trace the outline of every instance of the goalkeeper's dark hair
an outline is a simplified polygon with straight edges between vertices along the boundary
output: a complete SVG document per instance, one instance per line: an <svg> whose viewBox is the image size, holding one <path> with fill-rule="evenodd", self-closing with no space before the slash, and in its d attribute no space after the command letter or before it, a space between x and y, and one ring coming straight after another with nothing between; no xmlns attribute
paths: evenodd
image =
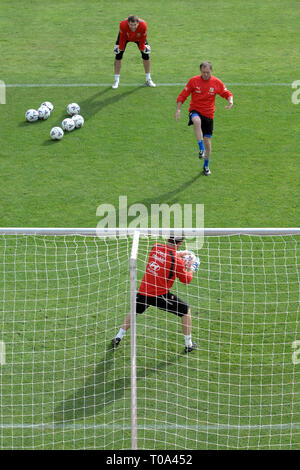
<svg viewBox="0 0 300 470"><path fill-rule="evenodd" d="M184 238L185 237L171 237L168 239L168 243L175 245L179 245L178 244L183 242Z"/></svg>
<svg viewBox="0 0 300 470"><path fill-rule="evenodd" d="M139 19L137 15L130 15L130 17L129 15L127 19L128 21L129 22L135 22L139 21Z"/></svg>
<svg viewBox="0 0 300 470"><path fill-rule="evenodd" d="M205 61L201 63L200 66L200 70L204 67L208 67L212 72L213 68L212 63L208 61Z"/></svg>

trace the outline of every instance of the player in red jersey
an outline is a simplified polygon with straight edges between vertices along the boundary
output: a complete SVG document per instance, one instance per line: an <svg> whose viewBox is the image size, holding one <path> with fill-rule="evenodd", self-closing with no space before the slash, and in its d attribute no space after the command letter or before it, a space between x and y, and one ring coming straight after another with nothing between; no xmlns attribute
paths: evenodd
<svg viewBox="0 0 300 470"><path fill-rule="evenodd" d="M203 169L205 176L211 173L209 167L209 160L211 153L211 140L213 132L213 121L215 109L215 104L216 94L228 100L227 110L233 106L233 95L220 80L212 75L212 64L209 62L203 62L200 66L201 75L198 75L191 78L184 89L179 95L177 99L177 106L175 116L176 122L179 119L182 105L190 94L191 98L189 109L189 120L188 125L194 125L194 131L199 147L199 159L204 158L204 164Z"/></svg>
<svg viewBox="0 0 300 470"><path fill-rule="evenodd" d="M131 15L126 19L122 21L121 20L119 32L114 49L115 57L114 66L115 80L112 86L113 89L117 89L119 85L120 73L122 61L122 58L128 42L135 42L140 50L146 75L146 85L150 87L156 87L155 83L152 81L150 71L150 55L151 49L147 41L147 26L146 22L135 15Z"/></svg>
<svg viewBox="0 0 300 470"><path fill-rule="evenodd" d="M181 245L183 238L178 238L171 237L166 244L158 243L154 244L150 252L146 269L136 297L136 313L141 314L150 306L173 313L182 318L182 329L185 339L185 352L190 352L196 348L196 344L192 342L191 335L191 310L188 304L170 292L170 290L176 279L185 284L189 284L193 277L193 272L197 270L199 266L199 258L194 258L190 264L186 264L183 257L186 252L177 253L177 250ZM112 341L113 345L117 346L130 326L130 313L128 313L124 322L117 335Z"/></svg>

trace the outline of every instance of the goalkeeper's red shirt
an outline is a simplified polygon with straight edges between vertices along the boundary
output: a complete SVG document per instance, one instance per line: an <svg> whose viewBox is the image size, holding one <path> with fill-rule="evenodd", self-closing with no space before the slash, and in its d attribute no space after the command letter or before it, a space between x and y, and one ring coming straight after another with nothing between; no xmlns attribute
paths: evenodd
<svg viewBox="0 0 300 470"><path fill-rule="evenodd" d="M140 51L145 50L145 43L147 36L147 25L145 21L139 18L139 23L136 30L133 33L130 29L128 24L128 20L126 19L120 22L120 26L119 47L120 50L125 50L126 43L127 41L132 42L138 42Z"/></svg>
<svg viewBox="0 0 300 470"><path fill-rule="evenodd" d="M150 253L146 270L139 289L139 293L145 296L153 297L162 295L168 292L177 278L183 283L187 284L190 283L193 277L193 272L186 271L183 260L178 255L175 249L170 248L166 245L162 244L155 244L152 248Z"/></svg>
<svg viewBox="0 0 300 470"><path fill-rule="evenodd" d="M228 99L232 94L226 87L222 81L212 75L208 80L204 80L200 74L191 78L188 82L186 86L177 98L177 102L182 102L183 104L190 94L191 98L189 109L189 111L195 110L204 116L210 118L214 118L216 95L220 95L223 98Z"/></svg>

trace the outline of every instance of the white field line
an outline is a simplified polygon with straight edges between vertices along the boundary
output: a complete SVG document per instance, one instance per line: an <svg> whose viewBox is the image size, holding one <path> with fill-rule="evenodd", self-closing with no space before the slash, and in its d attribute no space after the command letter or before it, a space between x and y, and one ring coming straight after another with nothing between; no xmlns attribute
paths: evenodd
<svg viewBox="0 0 300 470"><path fill-rule="evenodd" d="M56 84L52 84L6 84L6 88L35 88L39 87L41 88L54 87L58 88L79 87L111 87L112 83L77 83L61 84L63 83ZM256 87L292 87L292 83L274 83L266 82L264 83L226 83L227 86ZM157 83L157 87L162 87L185 86L187 83ZM143 86L143 83L136 83L124 84L120 83L119 87L132 87Z"/></svg>
<svg viewBox="0 0 300 470"><path fill-rule="evenodd" d="M300 424L293 423L289 424L251 425L212 424L190 425L168 425L156 424L138 425L137 430L152 430L156 431L165 430L171 430L175 432L177 430L188 430L204 432L211 431L221 431L242 430L246 430L250 431L254 430L261 431L259 430L292 431L300 430ZM79 430L100 429L112 431L113 430L122 430L126 431L131 430L131 425L105 424L81 424L77 423L61 424L50 424L52 423L44 424L8 424L0 424L0 429L21 429L54 430Z"/></svg>

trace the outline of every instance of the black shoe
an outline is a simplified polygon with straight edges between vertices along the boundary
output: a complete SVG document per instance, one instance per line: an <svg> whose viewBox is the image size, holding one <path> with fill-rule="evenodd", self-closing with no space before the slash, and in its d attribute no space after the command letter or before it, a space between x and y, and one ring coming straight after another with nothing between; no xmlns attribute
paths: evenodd
<svg viewBox="0 0 300 470"><path fill-rule="evenodd" d="M191 346L186 346L185 349L185 353L188 353L196 349L197 347L196 343L193 342Z"/></svg>
<svg viewBox="0 0 300 470"><path fill-rule="evenodd" d="M116 337L112 339L112 343L115 348L118 346L121 341L121 338L117 337Z"/></svg>
<svg viewBox="0 0 300 470"><path fill-rule="evenodd" d="M205 157L205 150L199 150L199 159L201 159Z"/></svg>
<svg viewBox="0 0 300 470"><path fill-rule="evenodd" d="M211 172L209 168L210 167L204 167L203 170L204 175L208 176L209 174L210 176Z"/></svg>

